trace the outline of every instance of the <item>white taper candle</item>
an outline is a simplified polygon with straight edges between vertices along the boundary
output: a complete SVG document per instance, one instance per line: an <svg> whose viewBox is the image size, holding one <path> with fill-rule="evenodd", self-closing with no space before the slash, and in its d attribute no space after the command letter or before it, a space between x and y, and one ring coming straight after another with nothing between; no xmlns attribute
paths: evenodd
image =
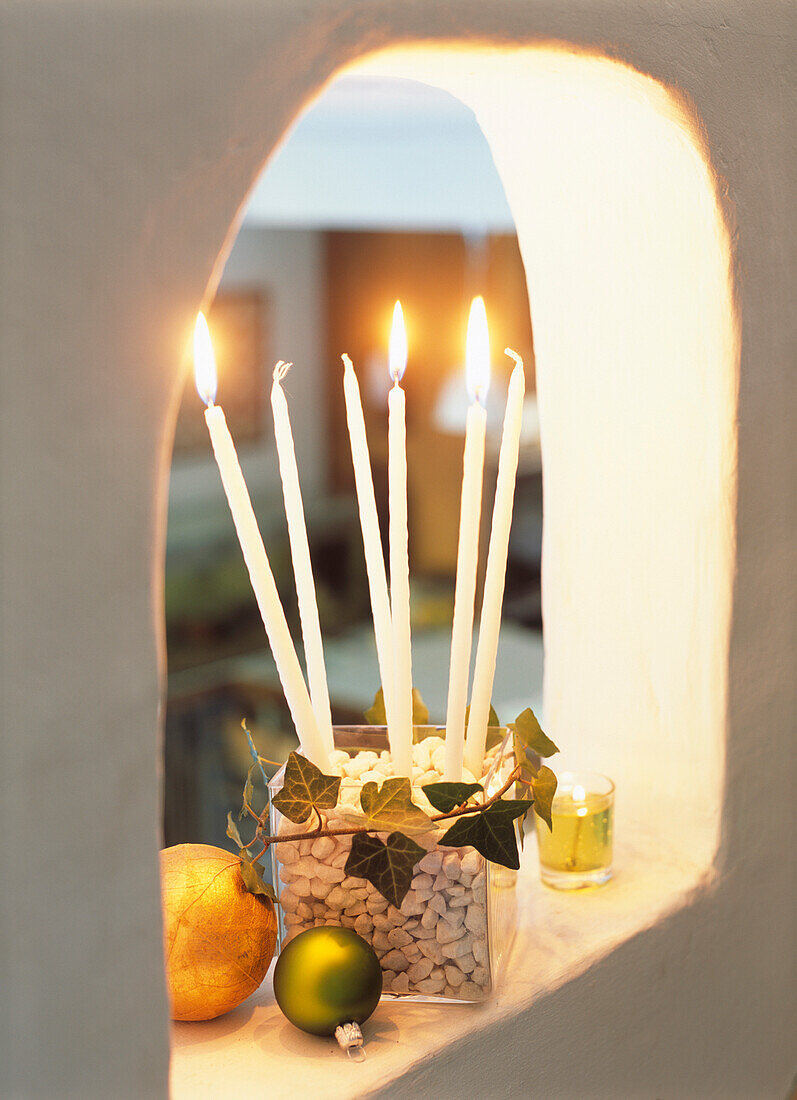
<svg viewBox="0 0 797 1100"><path fill-rule="evenodd" d="M389 741L394 752L395 723L392 716L393 680L393 654L391 614L386 572L359 384L350 358L345 353L342 357L344 365L344 394L355 482L372 611L377 655L387 719Z"/></svg>
<svg viewBox="0 0 797 1100"><path fill-rule="evenodd" d="M486 413L484 405L489 384L489 339L484 301L478 296L472 302L469 319L466 348L466 375L469 393L473 401L467 413L464 451L454 608L451 644L444 763L444 780L461 782L464 749L465 717L470 668L475 596L477 576L486 426Z"/></svg>
<svg viewBox="0 0 797 1100"><path fill-rule="evenodd" d="M287 403L281 383L291 365L280 362L274 369L271 399L276 443L303 640L310 696L316 721L329 753L334 750L330 701L315 587L292 431Z"/></svg>
<svg viewBox="0 0 797 1100"><path fill-rule="evenodd" d="M212 404L204 413L221 478L252 585L285 696L300 743L302 753L320 768L328 770L329 760L325 744L318 727L299 661L295 650L234 446L222 409Z"/></svg>
<svg viewBox="0 0 797 1100"><path fill-rule="evenodd" d="M509 539L512 517L525 389L525 382L522 359L514 352L507 348L505 353L516 361L510 380L503 429L479 630L473 685L465 748L465 765L477 776L482 770L501 620Z"/></svg>
<svg viewBox="0 0 797 1100"><path fill-rule="evenodd" d="M399 382L406 360L406 341L400 304L396 302L390 348L390 368L394 383L388 397L388 472L390 584L394 674L393 695L394 740L391 748L396 775L412 776L412 675L407 501L407 470L405 396Z"/></svg>
<svg viewBox="0 0 797 1100"><path fill-rule="evenodd" d="M326 749L317 725L299 661L293 644L232 439L222 409L214 404L216 389L216 371L212 345L204 316L200 313L197 318L194 339L194 364L197 389L207 406L205 417L215 457L249 575L286 699L299 740L302 753L322 769L328 769L329 761Z"/></svg>

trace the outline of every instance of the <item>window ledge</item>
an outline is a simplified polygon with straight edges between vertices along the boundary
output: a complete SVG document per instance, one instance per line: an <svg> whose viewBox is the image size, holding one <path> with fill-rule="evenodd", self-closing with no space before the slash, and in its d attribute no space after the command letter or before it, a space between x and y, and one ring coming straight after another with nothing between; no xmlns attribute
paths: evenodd
<svg viewBox="0 0 797 1100"><path fill-rule="evenodd" d="M474 1006L383 1001L364 1029L367 1057L361 1064L349 1061L334 1042L306 1036L287 1022L274 1002L270 974L259 990L235 1011L207 1023L176 1023L172 1024L171 1100L194 1100L235 1095L258 1095L265 1086L271 1099L294 1097L300 1078L303 1094L323 1096L327 1100L361 1097L395 1080L450 1045L482 1031L500 1029L502 1021L512 1019L577 977L633 936L658 923L670 913L688 903L692 893L708 884L709 874L678 856L661 852L655 842L617 849L614 880L603 889L572 895L554 893L538 883L536 845L528 844L517 886L518 932L496 995L486 1005Z"/></svg>

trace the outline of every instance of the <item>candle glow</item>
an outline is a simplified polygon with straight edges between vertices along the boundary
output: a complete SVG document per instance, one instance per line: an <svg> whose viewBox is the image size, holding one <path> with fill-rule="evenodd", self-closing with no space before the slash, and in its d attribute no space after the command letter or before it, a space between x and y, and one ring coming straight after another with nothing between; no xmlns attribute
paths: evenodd
<svg viewBox="0 0 797 1100"><path fill-rule="evenodd" d="M466 351L466 385L471 401L477 401L484 407L490 380L490 353L489 334L484 299L480 295L472 300L467 328Z"/></svg>
<svg viewBox="0 0 797 1100"><path fill-rule="evenodd" d="M215 355L205 315L200 311L197 315L194 332L193 344L194 356L194 372L196 389L200 397L208 407L214 404L217 392L217 373Z"/></svg>
<svg viewBox="0 0 797 1100"><path fill-rule="evenodd" d="M396 301L394 308L389 346L389 371L391 379L396 382L401 381L407 365L408 349L406 331L402 309L400 301Z"/></svg>

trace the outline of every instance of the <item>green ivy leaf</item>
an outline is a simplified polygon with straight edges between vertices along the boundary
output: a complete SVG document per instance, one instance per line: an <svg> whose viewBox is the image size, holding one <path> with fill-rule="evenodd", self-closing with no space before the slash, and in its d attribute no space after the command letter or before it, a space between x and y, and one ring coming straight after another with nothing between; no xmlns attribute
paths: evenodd
<svg viewBox="0 0 797 1100"><path fill-rule="evenodd" d="M242 820L248 811L247 807L251 807L254 795L254 788L252 780L252 776L255 769L259 764L254 763L248 768L247 776L243 791L242 805L238 815L238 820Z"/></svg>
<svg viewBox="0 0 797 1100"><path fill-rule="evenodd" d="M344 869L348 876L365 879L391 904L399 908L410 887L414 867L426 853L425 849L400 832L392 832L385 843L378 837L364 833L354 834L351 850Z"/></svg>
<svg viewBox="0 0 797 1100"><path fill-rule="evenodd" d="M442 846L456 847L471 846L490 861L515 870L519 869L519 858L514 820L524 815L532 804L530 799L515 800L503 799L491 804L484 812L459 817L439 842Z"/></svg>
<svg viewBox="0 0 797 1100"><path fill-rule="evenodd" d="M385 726L387 722L383 691L382 687L376 693L373 705L363 713L366 721L370 725ZM429 712L417 688L412 688L412 717L413 725L429 725Z"/></svg>
<svg viewBox="0 0 797 1100"><path fill-rule="evenodd" d="M226 835L237 845L239 849L243 849L244 846L238 829L232 817L232 813L228 811L227 818L227 822Z"/></svg>
<svg viewBox="0 0 797 1100"><path fill-rule="evenodd" d="M265 882L263 877L264 869L260 863L250 861L243 849L240 853L241 859L241 876L247 890L252 894L266 897L273 902L277 901L276 893L270 884Z"/></svg>
<svg viewBox="0 0 797 1100"><path fill-rule="evenodd" d="M384 780L380 788L375 781L366 782L362 787L360 799L361 806L366 816L366 827L384 831L396 829L408 829L416 831L427 831L431 826L431 820L421 809L412 802L410 779L397 777Z"/></svg>
<svg viewBox="0 0 797 1100"><path fill-rule="evenodd" d="M294 823L301 824L309 818L314 809L332 809L337 804L341 780L339 776L324 775L313 763L294 751L288 757L283 786L279 794L274 797L272 801L275 808Z"/></svg>
<svg viewBox="0 0 797 1100"><path fill-rule="evenodd" d="M443 813L448 813L462 805L478 792L483 790L482 785L477 783L451 782L436 782L425 785L422 790L434 808Z"/></svg>
<svg viewBox="0 0 797 1100"><path fill-rule="evenodd" d="M488 727L500 727L501 723L491 703L489 710L488 723ZM467 705L465 713L465 725L466 729L469 718L470 710L470 705Z"/></svg>
<svg viewBox="0 0 797 1100"><path fill-rule="evenodd" d="M412 692L412 721L414 726L424 726L429 724L429 711L424 702L418 689L413 687Z"/></svg>
<svg viewBox="0 0 797 1100"><path fill-rule="evenodd" d="M543 764L533 782L534 806L534 811L547 825L552 832L552 818L551 811L552 803L557 787L557 778L551 769Z"/></svg>
<svg viewBox="0 0 797 1100"><path fill-rule="evenodd" d="M377 692L375 696L373 705L364 712L365 721L370 725L381 726L385 726L387 723L383 689L381 687Z"/></svg>
<svg viewBox="0 0 797 1100"><path fill-rule="evenodd" d="M559 752L558 748L546 735L541 728L538 721L531 708L526 708L511 726L514 735L524 747L544 758L549 757Z"/></svg>

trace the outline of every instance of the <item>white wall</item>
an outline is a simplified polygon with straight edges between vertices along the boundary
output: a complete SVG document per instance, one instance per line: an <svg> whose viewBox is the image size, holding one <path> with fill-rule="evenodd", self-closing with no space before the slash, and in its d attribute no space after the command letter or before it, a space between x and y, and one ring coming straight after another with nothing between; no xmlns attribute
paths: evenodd
<svg viewBox="0 0 797 1100"><path fill-rule="evenodd" d="M794 1071L793 893L788 844L793 828L795 561L793 375L794 300L793 239L794 20L791 5L765 0L708 5L698 1L504 4L329 0L311 7L284 0L218 3L110 5L7 5L1 10L0 221L5 254L0 276L1 716L3 1010L0 1014L0 1091L8 1097L150 1097L165 1093L168 1051L158 915L158 704L162 650L161 600L167 463L179 364L197 307L218 274L218 253L262 164L299 108L337 68L371 47L405 38L559 39L613 52L692 97L736 219L734 248L743 331L738 419L739 480L726 748L728 758L717 881L677 914L640 935L513 1023L463 1041L384 1090L387 1095L448 1095L499 1089L546 1096L784 1097ZM688 783L689 758L677 762Z"/></svg>

